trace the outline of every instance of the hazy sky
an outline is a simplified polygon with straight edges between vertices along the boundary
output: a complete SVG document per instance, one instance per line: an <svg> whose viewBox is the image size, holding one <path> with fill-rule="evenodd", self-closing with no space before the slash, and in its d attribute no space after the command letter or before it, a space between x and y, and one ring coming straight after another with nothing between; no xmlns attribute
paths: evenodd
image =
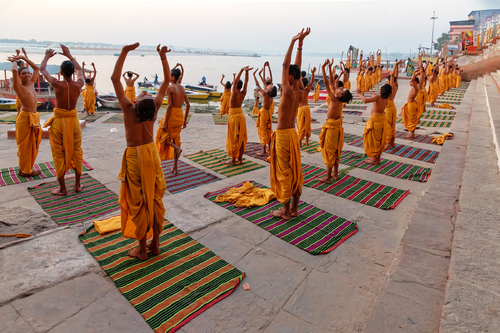
<svg viewBox="0 0 500 333"><path fill-rule="evenodd" d="M144 45L154 45L160 43L179 46L220 49L247 50L264 53L284 53L292 37L303 27L310 26L312 31L304 44L304 51L326 53L344 51L351 44L367 52L381 48L383 52L404 52L415 51L419 44L429 47L431 42L432 14L434 9L438 18L435 23L435 39L443 32L449 31L449 20L465 20L471 10L500 8L500 1L432 0L348 1L321 1L317 2L281 1L274 2L260 1L218 1L112 0L91 0L81 1L55 0L20 0L14 1L0 0L2 11L2 25L5 29L0 29L0 38L25 39L122 44L138 41Z"/></svg>

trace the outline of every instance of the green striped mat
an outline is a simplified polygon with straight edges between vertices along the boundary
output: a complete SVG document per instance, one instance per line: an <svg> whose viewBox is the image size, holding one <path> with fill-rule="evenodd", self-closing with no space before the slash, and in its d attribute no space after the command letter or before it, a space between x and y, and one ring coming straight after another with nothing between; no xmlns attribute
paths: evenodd
<svg viewBox="0 0 500 333"><path fill-rule="evenodd" d="M339 173L339 180L332 179L331 184L321 182L317 179L326 175L326 170L312 165L302 164L302 170L304 178L304 186L319 190L343 198L384 210L393 209L402 202L402 200L411 192L408 190L404 190L376 183L366 180L354 177L343 173Z"/></svg>
<svg viewBox="0 0 500 333"><path fill-rule="evenodd" d="M155 332L174 332L200 314L232 293L246 275L222 259L209 249L193 239L169 222L165 222L163 231L160 236L160 244L161 254L157 256L148 251L148 260L144 261L127 256L128 250L138 245L136 240L123 237L120 230L101 235L91 225L79 238L84 245L115 284L118 289L144 319Z"/></svg>
<svg viewBox="0 0 500 333"><path fill-rule="evenodd" d="M69 225L91 220L120 209L118 202L118 195L107 188L101 183L87 174L82 174L81 179L82 191L78 193L74 193L74 177L66 178L66 186L69 194L65 196L60 196L52 195L51 191L59 186L57 181L50 182L37 185L28 189L29 192L37 202L52 219L60 226Z"/></svg>
<svg viewBox="0 0 500 333"><path fill-rule="evenodd" d="M228 166L224 164L224 161L231 159L224 150L217 149L206 151L201 151L195 154L183 155L187 158L197 163L218 173L226 176L231 177L251 171L263 168L265 166L243 159L243 165Z"/></svg>
<svg viewBox="0 0 500 333"><path fill-rule="evenodd" d="M450 111L434 110L427 110L422 114L435 114L450 115L454 115L457 113L454 111Z"/></svg>
<svg viewBox="0 0 500 333"><path fill-rule="evenodd" d="M454 120L455 117L452 115L435 115L424 113L423 113L421 117L423 119L440 120Z"/></svg>
<svg viewBox="0 0 500 333"><path fill-rule="evenodd" d="M103 123L122 123L124 122L123 113L120 112L115 114L111 117L103 121Z"/></svg>
<svg viewBox="0 0 500 333"><path fill-rule="evenodd" d="M310 154L312 154L318 152L318 150L316 150L320 147L320 143L312 140L309 140L309 146L307 146L303 145L301 149L301 150L306 152Z"/></svg>
<svg viewBox="0 0 500 333"><path fill-rule="evenodd" d="M298 216L287 221L271 215L271 210L277 210L283 205L275 199L274 199L264 206L247 208L236 207L231 203L216 203L218 205L229 210L239 216L246 219L277 237L313 255L317 255L327 253L333 250L352 235L358 231L356 223L334 215L311 205L303 201L299 201L298 208ZM240 187L246 182L242 182L233 186L205 194L205 198L215 203L216 198L227 191L232 187ZM268 188L260 184L250 181L254 186L262 188Z"/></svg>
<svg viewBox="0 0 500 333"><path fill-rule="evenodd" d="M451 127L451 122L441 121L436 121L438 122L432 121L421 121L419 125L418 123L418 126L427 127L434 127L447 128ZM397 123L402 123L402 118L398 118Z"/></svg>
<svg viewBox="0 0 500 333"><path fill-rule="evenodd" d="M78 116L80 120L85 120L88 122L94 122L102 117L106 115L106 113L104 112L96 112L92 115L87 115L86 111L82 113L79 113Z"/></svg>
<svg viewBox="0 0 500 333"><path fill-rule="evenodd" d="M219 118L219 114L212 114L214 122L217 125L227 125L228 123L228 115L226 114L222 115L222 118Z"/></svg>

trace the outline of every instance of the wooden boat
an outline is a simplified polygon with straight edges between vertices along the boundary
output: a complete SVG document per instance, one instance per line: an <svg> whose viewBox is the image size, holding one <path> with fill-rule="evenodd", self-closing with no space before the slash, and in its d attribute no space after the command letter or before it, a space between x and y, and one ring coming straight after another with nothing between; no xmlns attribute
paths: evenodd
<svg viewBox="0 0 500 333"><path fill-rule="evenodd" d="M4 98L0 98L0 110L16 110L16 99ZM37 102L37 107L41 106L42 102Z"/></svg>
<svg viewBox="0 0 500 333"><path fill-rule="evenodd" d="M188 99L204 100L208 99L209 95L208 93L202 93L194 91L186 90L186 92ZM152 95L156 95L157 91L157 89L155 88L142 88L141 86L141 90L144 90L148 92L148 93Z"/></svg>
<svg viewBox="0 0 500 333"><path fill-rule="evenodd" d="M202 93L208 93L210 98L211 97L221 97L222 93L222 92L217 91L217 87L212 85L202 86L198 85L182 84L186 91L192 91Z"/></svg>
<svg viewBox="0 0 500 333"><path fill-rule="evenodd" d="M97 99L104 107L112 109L121 109L118 101L117 97L112 95L99 95L98 94Z"/></svg>

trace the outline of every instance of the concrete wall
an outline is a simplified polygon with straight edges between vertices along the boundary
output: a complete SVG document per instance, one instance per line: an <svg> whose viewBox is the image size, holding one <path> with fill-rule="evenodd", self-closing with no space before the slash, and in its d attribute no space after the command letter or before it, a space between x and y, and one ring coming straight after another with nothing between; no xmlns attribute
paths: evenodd
<svg viewBox="0 0 500 333"><path fill-rule="evenodd" d="M498 42L490 46L486 49L484 49L482 54L478 55L459 55L457 63L463 70L462 78L467 81L475 79L488 73L500 70L500 43Z"/></svg>

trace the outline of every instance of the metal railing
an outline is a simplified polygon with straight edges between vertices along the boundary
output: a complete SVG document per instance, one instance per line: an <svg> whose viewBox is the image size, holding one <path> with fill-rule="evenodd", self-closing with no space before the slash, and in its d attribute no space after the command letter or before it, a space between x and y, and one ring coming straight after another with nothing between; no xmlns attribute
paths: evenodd
<svg viewBox="0 0 500 333"><path fill-rule="evenodd" d="M493 27L482 32L478 33L477 37L476 38L476 43L475 45L477 49L481 49L491 43L495 38L498 39L500 38L500 24L498 24Z"/></svg>

